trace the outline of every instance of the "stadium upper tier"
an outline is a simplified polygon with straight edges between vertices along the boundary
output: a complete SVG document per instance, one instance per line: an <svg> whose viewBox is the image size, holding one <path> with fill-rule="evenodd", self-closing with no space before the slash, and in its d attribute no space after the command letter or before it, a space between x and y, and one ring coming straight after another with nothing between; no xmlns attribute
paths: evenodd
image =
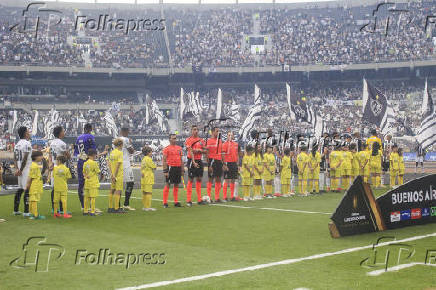
<svg viewBox="0 0 436 290"><path fill-rule="evenodd" d="M270 66L319 64L338 65L364 63L413 61L434 59L434 19L426 17L436 14L436 6L434 1L384 5L372 16L376 5L344 8L289 8L285 6L257 8L238 6L229 6L194 9L189 7L149 6L145 9L123 9L117 8L85 9L64 8L50 17L35 4L23 14L24 7L0 7L0 65L65 66L108 68L148 68L171 67L178 68L189 67L200 68ZM130 29L127 33L128 22L131 18ZM369 25L360 31L364 24ZM108 25L111 18L113 26ZM386 31L387 20L390 25Z"/></svg>

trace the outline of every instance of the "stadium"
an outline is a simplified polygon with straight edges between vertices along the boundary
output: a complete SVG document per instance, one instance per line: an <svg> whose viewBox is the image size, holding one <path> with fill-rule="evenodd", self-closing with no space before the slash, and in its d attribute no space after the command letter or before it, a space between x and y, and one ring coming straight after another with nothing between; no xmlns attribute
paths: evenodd
<svg viewBox="0 0 436 290"><path fill-rule="evenodd" d="M0 0L0 155L1 165L0 216L0 289L148 289L436 289L436 99L436 1L268 0Z"/></svg>

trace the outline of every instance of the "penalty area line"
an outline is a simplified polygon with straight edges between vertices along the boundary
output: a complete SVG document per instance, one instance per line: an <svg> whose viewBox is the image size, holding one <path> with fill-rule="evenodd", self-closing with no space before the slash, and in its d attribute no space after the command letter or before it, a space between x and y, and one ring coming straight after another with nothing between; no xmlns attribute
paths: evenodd
<svg viewBox="0 0 436 290"><path fill-rule="evenodd" d="M313 260L349 253L355 252L366 249L371 249L374 245L365 246L350 248L333 252L322 253L300 258L288 259L280 261L269 263L256 265L237 269L226 270L207 274L188 277L177 279L176 280L162 281L145 284L131 287L121 288L116 289L118 290L134 290L158 287L187 282L189 282L207 279L209 278L220 277L237 273L251 271L273 267L282 265L286 265L298 263L304 261ZM385 246L393 244L413 241L427 238L432 237L436 237L436 232L430 234L411 237L400 240L386 242L378 244L377 247Z"/></svg>

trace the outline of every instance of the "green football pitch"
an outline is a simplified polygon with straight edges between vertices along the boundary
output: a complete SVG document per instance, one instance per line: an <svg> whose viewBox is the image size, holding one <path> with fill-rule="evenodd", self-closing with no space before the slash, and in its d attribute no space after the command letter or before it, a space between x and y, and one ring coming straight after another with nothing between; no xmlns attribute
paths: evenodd
<svg viewBox="0 0 436 290"><path fill-rule="evenodd" d="M138 210L123 214L106 214L95 217L82 216L76 193L70 191L68 203L73 215L72 220L54 219L49 213L50 193L45 191L39 206L40 213L46 215L46 220L35 221L12 215L13 196L0 196L0 216L8 221L0 224L0 289L116 289L130 287L144 288L154 286L166 289L417 289L436 289L436 224L431 224L336 239L331 238L328 229L331 214L339 203L343 193L328 193L316 196L267 199L256 201L176 208L163 209L161 202L162 190L154 190L153 205L157 212L142 212L140 192L135 190L131 204ZM101 191L96 206L104 211L107 207L107 191ZM373 245L380 239L384 243L374 249ZM184 202L184 190L178 191ZM376 191L379 196L384 191Z"/></svg>

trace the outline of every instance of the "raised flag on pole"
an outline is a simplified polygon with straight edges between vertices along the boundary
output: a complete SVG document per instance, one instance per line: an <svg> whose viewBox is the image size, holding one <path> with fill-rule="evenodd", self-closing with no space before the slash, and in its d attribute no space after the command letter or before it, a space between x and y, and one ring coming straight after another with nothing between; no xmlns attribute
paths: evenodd
<svg viewBox="0 0 436 290"><path fill-rule="evenodd" d="M379 90L368 83L368 82L365 78L363 81L363 115L362 119L378 127L383 134L387 134L391 132L393 128L393 124L396 120L395 119L395 114L392 107L389 103L385 95Z"/></svg>
<svg viewBox="0 0 436 290"><path fill-rule="evenodd" d="M39 113L36 109L34 112L34 117L32 127L32 136L36 136L38 131L38 121Z"/></svg>
<svg viewBox="0 0 436 290"><path fill-rule="evenodd" d="M115 139L118 135L118 129L115 122L114 118L111 113L110 110L106 110L105 113L104 119L106 123L106 127L110 135L112 135Z"/></svg>
<svg viewBox="0 0 436 290"><path fill-rule="evenodd" d="M184 90L182 87L180 90L180 105L179 107L180 119L183 120L183 118L186 106L185 104L184 97Z"/></svg>
<svg viewBox="0 0 436 290"><path fill-rule="evenodd" d="M261 118L262 107L261 100L260 94L261 96L260 88L256 85L255 84L254 104L255 105L251 107L247 117L241 127L239 131L239 135L240 137L243 141L247 140L250 132L253 128L257 120Z"/></svg>
<svg viewBox="0 0 436 290"><path fill-rule="evenodd" d="M424 96L422 105L421 112L423 116L420 127L417 133L416 137L418 142L424 149L436 143L436 114L432 98L428 90L427 84L427 80L426 80L424 92Z"/></svg>
<svg viewBox="0 0 436 290"><path fill-rule="evenodd" d="M214 118L219 119L221 118L222 110L222 92L220 88L218 90L217 100L216 117Z"/></svg>

